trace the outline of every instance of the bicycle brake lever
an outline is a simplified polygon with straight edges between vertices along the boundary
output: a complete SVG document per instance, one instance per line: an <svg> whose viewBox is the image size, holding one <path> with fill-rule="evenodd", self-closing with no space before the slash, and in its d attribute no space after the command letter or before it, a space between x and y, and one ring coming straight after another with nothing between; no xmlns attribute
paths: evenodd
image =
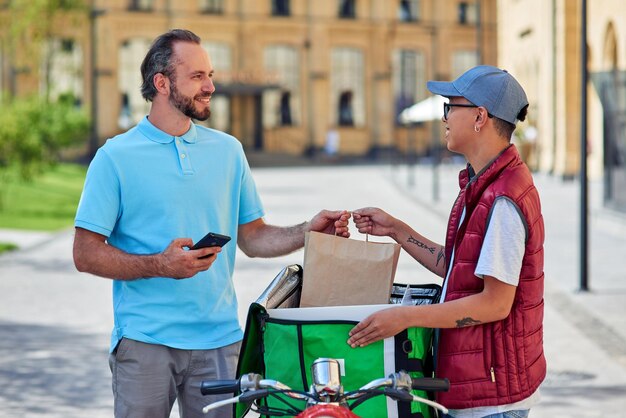
<svg viewBox="0 0 626 418"><path fill-rule="evenodd" d="M405 390L401 390L397 389L388 388L384 390L384 394L390 397L395 400L404 401L410 402L413 401L413 395Z"/></svg>
<svg viewBox="0 0 626 418"><path fill-rule="evenodd" d="M263 398L269 395L270 391L269 389L261 389L259 390L253 390L247 391L243 393L239 396L239 402L244 403L250 403L257 399Z"/></svg>

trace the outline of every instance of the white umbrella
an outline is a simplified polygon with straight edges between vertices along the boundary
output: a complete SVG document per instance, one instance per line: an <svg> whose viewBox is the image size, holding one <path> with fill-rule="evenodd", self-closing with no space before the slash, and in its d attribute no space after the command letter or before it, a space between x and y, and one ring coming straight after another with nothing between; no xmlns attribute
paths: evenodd
<svg viewBox="0 0 626 418"><path fill-rule="evenodd" d="M434 95L407 108L402 111L397 119L403 124L407 124L441 119L443 115L443 103L447 103L447 99L438 95Z"/></svg>

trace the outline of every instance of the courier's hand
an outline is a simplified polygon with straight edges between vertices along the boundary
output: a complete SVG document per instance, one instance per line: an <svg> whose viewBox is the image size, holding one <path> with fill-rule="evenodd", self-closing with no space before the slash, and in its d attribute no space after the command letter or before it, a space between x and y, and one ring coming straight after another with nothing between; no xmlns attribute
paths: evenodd
<svg viewBox="0 0 626 418"><path fill-rule="evenodd" d="M347 210L339 211L333 211L323 210L313 217L313 218L309 223L309 230L312 231L325 233L333 235L336 235L348 238L350 236L348 224L351 214Z"/></svg>
<svg viewBox="0 0 626 418"><path fill-rule="evenodd" d="M352 213L355 225L360 233L365 233L377 236L394 236L394 230L397 219L378 208L368 207L353 211Z"/></svg>
<svg viewBox="0 0 626 418"><path fill-rule="evenodd" d="M403 315L406 307L399 306L379 311L374 313L366 318L354 327L349 333L348 343L352 348L365 346L372 343L395 335L407 328Z"/></svg>

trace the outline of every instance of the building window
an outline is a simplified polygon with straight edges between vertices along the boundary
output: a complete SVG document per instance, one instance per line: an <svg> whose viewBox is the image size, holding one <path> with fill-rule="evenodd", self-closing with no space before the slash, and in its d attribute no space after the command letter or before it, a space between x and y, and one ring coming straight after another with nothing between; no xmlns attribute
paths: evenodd
<svg viewBox="0 0 626 418"><path fill-rule="evenodd" d="M214 81L216 85L216 90L211 100L211 117L206 121L200 123L215 129L226 132L231 132L232 128L231 123L231 97L220 93L220 85L227 84L225 78L232 73L232 49L228 43L205 41L202 45L208 52L214 71Z"/></svg>
<svg viewBox="0 0 626 418"><path fill-rule="evenodd" d="M353 93L351 90L341 91L339 96L338 113L338 126L354 126L353 97Z"/></svg>
<svg viewBox="0 0 626 418"><path fill-rule="evenodd" d="M336 121L338 125L347 126L364 126L365 122L364 79L364 60L362 50L351 48L336 48L332 50L331 61L331 98L332 102L330 107L331 111L331 120Z"/></svg>
<svg viewBox="0 0 626 418"><path fill-rule="evenodd" d="M153 9L153 0L130 0L129 3L129 10L134 11L152 11Z"/></svg>
<svg viewBox="0 0 626 418"><path fill-rule="evenodd" d="M339 0L339 17L345 19L352 19L356 18L356 9L355 0Z"/></svg>
<svg viewBox="0 0 626 418"><path fill-rule="evenodd" d="M420 52L411 50L395 50L393 56L393 77L394 101L396 118L406 108L426 98L425 85L425 61L424 54Z"/></svg>
<svg viewBox="0 0 626 418"><path fill-rule="evenodd" d="M298 51L295 47L283 45L272 45L265 48L264 55L264 67L268 73L275 74L281 86L281 90L274 90L266 91L263 96L263 121L266 128L278 126L284 126L299 125L301 117L300 64Z"/></svg>
<svg viewBox="0 0 626 418"><path fill-rule="evenodd" d="M275 16L289 16L290 14L290 5L289 0L273 0L272 3L272 15Z"/></svg>
<svg viewBox="0 0 626 418"><path fill-rule="evenodd" d="M222 14L224 11L224 0L200 0L200 12L208 14Z"/></svg>
<svg viewBox="0 0 626 418"><path fill-rule="evenodd" d="M458 3L458 23L463 25L476 24L478 23L477 14L477 8L475 3L473 1L472 3L463 1Z"/></svg>
<svg viewBox="0 0 626 418"><path fill-rule="evenodd" d="M232 66L232 52L231 48L228 44L221 42L203 41L202 46L207 50L215 73L215 77L219 78L221 73L231 72Z"/></svg>
<svg viewBox="0 0 626 418"><path fill-rule="evenodd" d="M280 106L280 124L284 126L288 126L292 125L291 106L291 94L288 90L281 93Z"/></svg>
<svg viewBox="0 0 626 418"><path fill-rule="evenodd" d="M461 50L453 52L452 61L452 79L455 79L466 71L475 66L478 65L478 56L476 50Z"/></svg>
<svg viewBox="0 0 626 418"><path fill-rule="evenodd" d="M60 96L68 94L72 95L77 103L81 103L84 95L83 80L84 82L83 65L83 52L79 45L73 39L67 38L53 38L48 41L44 47L44 58L42 62L42 74L44 74L40 81L40 91L52 100L57 100Z"/></svg>
<svg viewBox="0 0 626 418"><path fill-rule="evenodd" d="M118 117L118 128L125 130L138 123L150 110L150 104L144 100L141 94L140 87L142 83L141 75L138 69L150 46L150 40L146 38L136 38L125 41L119 49L118 72L118 78L119 100L120 107Z"/></svg>
<svg viewBox="0 0 626 418"><path fill-rule="evenodd" d="M418 21L420 17L419 12L419 0L400 0L398 10L398 17L399 21L404 22L413 22Z"/></svg>

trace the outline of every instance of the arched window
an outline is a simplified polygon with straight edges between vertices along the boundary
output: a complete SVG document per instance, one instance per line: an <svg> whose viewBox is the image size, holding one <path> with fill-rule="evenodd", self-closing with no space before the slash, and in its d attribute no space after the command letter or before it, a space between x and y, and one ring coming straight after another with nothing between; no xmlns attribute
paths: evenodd
<svg viewBox="0 0 626 418"><path fill-rule="evenodd" d="M604 43L603 66L603 70L608 70L613 71L617 69L618 59L617 37L616 36L615 29L612 23L609 23L606 30Z"/></svg>
<svg viewBox="0 0 626 418"><path fill-rule="evenodd" d="M211 100L211 117L206 121L200 123L212 128L226 132L231 132L231 113L230 111L231 101L230 97L220 93L219 85L223 74L229 74L232 70L232 49L228 43L207 41L202 43L203 47L207 50L214 70L214 81L216 84L216 91Z"/></svg>
<svg viewBox="0 0 626 418"><path fill-rule="evenodd" d="M425 63L424 54L418 51L404 49L394 51L392 64L394 97L396 116L398 116L404 109L425 98L425 84L426 80L425 73Z"/></svg>
<svg viewBox="0 0 626 418"><path fill-rule="evenodd" d="M224 0L199 0L199 8L202 13L211 14L222 14L224 11Z"/></svg>
<svg viewBox="0 0 626 418"><path fill-rule="evenodd" d="M478 11L477 6L474 2L462 1L458 3L458 23L462 25L477 24L478 20Z"/></svg>
<svg viewBox="0 0 626 418"><path fill-rule="evenodd" d="M150 111L150 103L146 102L141 95L140 88L142 81L139 69L143 60L150 46L150 40L146 38L134 38L123 42L118 51L118 77L119 101L120 107L118 115L118 127L121 129L127 129L140 121Z"/></svg>
<svg viewBox="0 0 626 418"><path fill-rule="evenodd" d="M280 107L280 121L281 125L285 126L292 125L291 107L290 98L291 95L289 91L286 91L281 94Z"/></svg>
<svg viewBox="0 0 626 418"><path fill-rule="evenodd" d="M363 126L365 122L364 77L364 62L363 53L360 49L352 48L339 47L332 50L331 59L331 111L330 120L337 121L337 124L345 126Z"/></svg>
<svg viewBox="0 0 626 418"><path fill-rule="evenodd" d="M272 3L272 15L275 16L289 16L290 14L290 4L289 0L273 0Z"/></svg>
<svg viewBox="0 0 626 418"><path fill-rule="evenodd" d="M341 126L354 126L353 107L353 92L349 90L340 93L339 99L338 112L338 124Z"/></svg>
<svg viewBox="0 0 626 418"><path fill-rule="evenodd" d="M263 116L264 126L267 128L278 126L300 125L300 105L301 101L300 78L300 66L298 50L294 47L287 45L270 45L264 49L264 66L267 71L276 75L281 86L281 91L275 90L266 91L263 95Z"/></svg>
<svg viewBox="0 0 626 418"><path fill-rule="evenodd" d="M452 61L452 78L455 79L466 71L475 66L478 65L478 56L476 50L460 50L453 52Z"/></svg>
<svg viewBox="0 0 626 418"><path fill-rule="evenodd" d="M339 0L339 11L338 16L343 19L352 19L356 18L356 9L355 0Z"/></svg>
<svg viewBox="0 0 626 418"><path fill-rule="evenodd" d="M153 0L129 0L128 7L129 11L152 11L154 7Z"/></svg>
<svg viewBox="0 0 626 418"><path fill-rule="evenodd" d="M43 53L44 57L42 61L42 74L45 76L40 79L40 90L42 94L47 95L50 99L55 100L61 95L70 94L73 96L77 103L82 103L84 92L83 84L84 80L83 65L83 54L81 46L74 39L68 38L52 38L45 44Z"/></svg>
<svg viewBox="0 0 626 418"><path fill-rule="evenodd" d="M398 17L399 21L404 22L414 22L419 20L419 0L400 0L398 6Z"/></svg>

